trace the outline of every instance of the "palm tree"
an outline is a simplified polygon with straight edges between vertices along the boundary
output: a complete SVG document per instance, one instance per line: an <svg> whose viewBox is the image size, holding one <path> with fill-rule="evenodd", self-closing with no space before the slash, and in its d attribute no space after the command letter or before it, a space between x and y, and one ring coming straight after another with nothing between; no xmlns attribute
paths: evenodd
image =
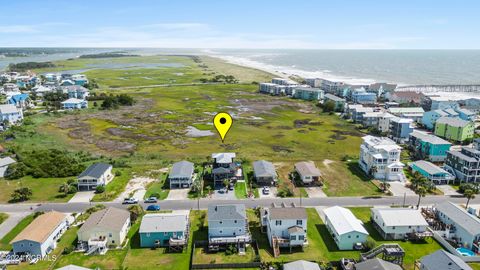
<svg viewBox="0 0 480 270"><path fill-rule="evenodd" d="M224 182L223 183L225 187L226 191L226 193L228 193L228 189L230 182L230 180L226 179L222 181Z"/></svg>
<svg viewBox="0 0 480 270"><path fill-rule="evenodd" d="M415 193L419 196L417 204L417 209L419 209L420 202L422 197L425 197L427 193L427 188L423 185L418 186L415 190Z"/></svg>
<svg viewBox="0 0 480 270"><path fill-rule="evenodd" d="M68 182L63 182L65 183L62 183L59 190L60 190L60 192L64 193L65 196L67 196L69 192L70 188L70 184L69 186Z"/></svg>
<svg viewBox="0 0 480 270"><path fill-rule="evenodd" d="M467 199L466 208L468 208L469 203L471 199L474 199L476 194L475 191L471 189L468 189L464 191L464 195Z"/></svg>

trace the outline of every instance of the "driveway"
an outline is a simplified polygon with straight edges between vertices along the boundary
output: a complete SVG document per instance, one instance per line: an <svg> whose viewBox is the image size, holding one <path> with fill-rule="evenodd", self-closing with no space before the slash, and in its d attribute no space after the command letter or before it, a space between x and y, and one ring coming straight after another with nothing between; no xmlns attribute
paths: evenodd
<svg viewBox="0 0 480 270"><path fill-rule="evenodd" d="M414 191L410 189L405 186L405 183L401 182L396 182L396 181L394 182L389 182L390 186L389 190L392 192L393 196L404 196L405 194L408 196L414 196L416 195Z"/></svg>
<svg viewBox="0 0 480 270"><path fill-rule="evenodd" d="M168 197L167 196L166 200L184 200L188 199L188 194L190 190L191 189L171 189L169 192Z"/></svg>
<svg viewBox="0 0 480 270"><path fill-rule="evenodd" d="M276 198L277 192L277 187L269 187L270 191L271 192L267 195L263 194L262 189L263 188L258 188L259 196L259 198Z"/></svg>
<svg viewBox="0 0 480 270"><path fill-rule="evenodd" d="M441 191L442 191L445 196L455 196L462 195L459 192L449 185L439 185L435 186Z"/></svg>
<svg viewBox="0 0 480 270"><path fill-rule="evenodd" d="M4 239L2 238L8 233L24 218L30 214L30 212L13 212L11 213L5 213L9 215L9 216L0 226L0 239Z"/></svg>
<svg viewBox="0 0 480 270"><path fill-rule="evenodd" d="M75 203L90 202L93 197L94 197L95 193L95 191L79 191L67 202L71 203Z"/></svg>
<svg viewBox="0 0 480 270"><path fill-rule="evenodd" d="M235 191L231 190L230 190L227 192L220 193L220 189L215 189L212 196L212 199L232 200L236 200Z"/></svg>
<svg viewBox="0 0 480 270"><path fill-rule="evenodd" d="M133 197L141 201L144 199L144 196L146 192L146 186L150 183L157 181L157 179L151 178L141 177L137 177L132 179L128 182L128 183L125 189L114 201L115 202L121 202L125 199L123 198L128 198L133 192Z"/></svg>
<svg viewBox="0 0 480 270"><path fill-rule="evenodd" d="M328 196L323 192L323 191L321 187L306 187L304 188L306 192L310 198L324 198Z"/></svg>

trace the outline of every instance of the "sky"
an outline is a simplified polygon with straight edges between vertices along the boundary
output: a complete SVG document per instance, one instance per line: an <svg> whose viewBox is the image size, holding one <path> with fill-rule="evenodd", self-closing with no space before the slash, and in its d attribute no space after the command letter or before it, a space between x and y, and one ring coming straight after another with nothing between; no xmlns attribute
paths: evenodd
<svg viewBox="0 0 480 270"><path fill-rule="evenodd" d="M381 0L327 0L278 0L274 1L268 0L156 0L94 0L41 0L0 0L0 47L146 47L169 48L237 48L278 49L480 49L480 0L403 0L399 1Z"/></svg>

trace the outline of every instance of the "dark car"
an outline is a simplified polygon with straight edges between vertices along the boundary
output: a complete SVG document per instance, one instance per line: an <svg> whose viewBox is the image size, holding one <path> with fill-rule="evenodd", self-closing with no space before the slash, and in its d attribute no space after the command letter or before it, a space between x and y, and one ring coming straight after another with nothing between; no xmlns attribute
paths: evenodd
<svg viewBox="0 0 480 270"><path fill-rule="evenodd" d="M158 205L149 205L146 210L149 211L160 211L160 206Z"/></svg>

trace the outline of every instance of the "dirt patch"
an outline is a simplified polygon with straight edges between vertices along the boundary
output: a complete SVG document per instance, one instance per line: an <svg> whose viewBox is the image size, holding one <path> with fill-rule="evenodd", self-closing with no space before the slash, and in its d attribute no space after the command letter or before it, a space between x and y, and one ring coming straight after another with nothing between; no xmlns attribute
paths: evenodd
<svg viewBox="0 0 480 270"><path fill-rule="evenodd" d="M327 167L331 166L330 165L331 163L332 165L335 161L327 159L326 158L323 162L323 164Z"/></svg>
<svg viewBox="0 0 480 270"><path fill-rule="evenodd" d="M294 127L297 128L301 128L307 125L312 126L319 126L323 124L323 122L321 121L313 121L310 119L296 119L298 120L294 120Z"/></svg>
<svg viewBox="0 0 480 270"><path fill-rule="evenodd" d="M342 135L338 133L335 133L332 135L328 137L334 140L344 140L348 137Z"/></svg>
<svg viewBox="0 0 480 270"><path fill-rule="evenodd" d="M101 149L110 151L115 150L117 151L132 152L136 149L136 145L132 143L125 142L112 140L105 139L101 139L96 142L95 145Z"/></svg>
<svg viewBox="0 0 480 270"><path fill-rule="evenodd" d="M284 134L276 134L271 137L275 138L281 138L285 136Z"/></svg>
<svg viewBox="0 0 480 270"><path fill-rule="evenodd" d="M340 135L347 136L355 136L360 137L364 136L364 134L358 131L353 131L337 130L332 130L332 132L333 132Z"/></svg>
<svg viewBox="0 0 480 270"><path fill-rule="evenodd" d="M106 131L110 134L114 136L116 136L126 138L137 140L144 140L151 141L163 138L159 136L150 136L143 134L137 134L129 130L127 130L119 128L108 128Z"/></svg>
<svg viewBox="0 0 480 270"><path fill-rule="evenodd" d="M295 152L291 149L285 146L277 145L273 145L272 148L273 151L278 152L283 152L292 153Z"/></svg>

